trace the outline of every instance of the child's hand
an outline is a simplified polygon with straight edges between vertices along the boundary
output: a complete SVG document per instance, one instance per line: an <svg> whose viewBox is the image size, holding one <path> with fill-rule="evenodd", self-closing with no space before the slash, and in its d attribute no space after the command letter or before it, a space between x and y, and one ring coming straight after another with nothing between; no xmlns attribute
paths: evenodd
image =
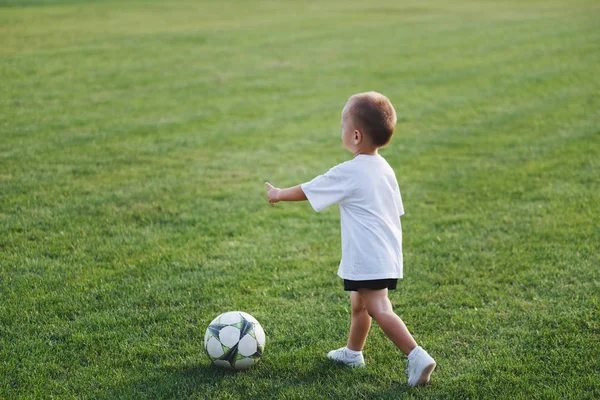
<svg viewBox="0 0 600 400"><path fill-rule="evenodd" d="M268 191L267 196L268 196L268 200L270 204L274 204L280 201L279 194L281 189L277 188L273 186L269 183L265 181L265 185Z"/></svg>

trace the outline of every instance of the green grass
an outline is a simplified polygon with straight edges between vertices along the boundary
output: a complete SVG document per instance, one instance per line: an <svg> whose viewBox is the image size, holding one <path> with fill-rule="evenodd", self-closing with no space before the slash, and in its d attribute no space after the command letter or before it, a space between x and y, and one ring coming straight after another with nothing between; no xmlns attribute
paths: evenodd
<svg viewBox="0 0 600 400"><path fill-rule="evenodd" d="M0 6L0 398L237 398L590 399L600 397L600 10L596 1L328 1L324 2L242 1L4 1ZM382 152L397 173L407 212L404 221L405 278L390 298L414 336L439 362L431 386L411 390L406 386L405 360L375 324L365 348L367 368L354 371L326 361L325 353L346 343L350 304L335 273L340 254L339 215L335 206L317 215L306 203L267 205L263 181L284 187L304 182L351 156L340 145L340 111L350 94L367 90L382 91L394 102L400 120L394 139ZM217 314L239 308L260 319L268 338L262 362L245 373L229 373L212 368L201 347L205 328Z"/></svg>

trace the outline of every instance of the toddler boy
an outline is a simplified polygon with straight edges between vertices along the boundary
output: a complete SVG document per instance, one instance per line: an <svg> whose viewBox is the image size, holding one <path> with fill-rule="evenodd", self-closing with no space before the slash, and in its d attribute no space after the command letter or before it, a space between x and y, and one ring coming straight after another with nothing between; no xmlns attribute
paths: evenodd
<svg viewBox="0 0 600 400"><path fill-rule="evenodd" d="M394 290L403 272L401 218L404 212L401 196L394 171L383 157L378 154L378 149L386 145L391 138L396 122L396 113L389 99L380 93L369 92L352 95L341 113L342 140L344 147L355 155L353 159L338 165L307 183L281 190L266 182L269 202L308 200L316 212L334 204L339 204L341 216L342 257L337 274L344 279L344 289L350 292L351 308L351 325L346 347L328 352L328 358L338 361L350 366L365 366L362 352L373 317L392 342L408 357L407 373L409 386L423 385L428 382L436 364L433 358L417 344L400 317L394 313L388 295L388 290Z"/></svg>

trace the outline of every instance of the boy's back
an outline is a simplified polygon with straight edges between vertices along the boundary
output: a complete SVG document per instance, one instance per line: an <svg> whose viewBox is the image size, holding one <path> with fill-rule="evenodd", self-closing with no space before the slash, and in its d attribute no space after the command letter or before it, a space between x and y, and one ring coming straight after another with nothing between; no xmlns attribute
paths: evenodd
<svg viewBox="0 0 600 400"><path fill-rule="evenodd" d="M378 155L358 155L352 160L343 163L331 169L326 173L301 186L312 207L319 211L333 204L339 204L341 216L342 250L342 258L338 272L339 277L351 280L396 279L402 277L402 237L399 216L404 213L400 193L394 172L385 159Z"/></svg>

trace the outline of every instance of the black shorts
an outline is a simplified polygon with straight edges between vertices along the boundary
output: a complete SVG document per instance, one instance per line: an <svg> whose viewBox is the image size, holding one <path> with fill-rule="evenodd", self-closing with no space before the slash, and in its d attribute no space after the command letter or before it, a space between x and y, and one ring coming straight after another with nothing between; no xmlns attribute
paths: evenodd
<svg viewBox="0 0 600 400"><path fill-rule="evenodd" d="M391 279L369 280L358 281L348 280L344 279L344 291L358 291L358 289L367 289L380 290L384 289L395 290L397 286L398 279Z"/></svg>

